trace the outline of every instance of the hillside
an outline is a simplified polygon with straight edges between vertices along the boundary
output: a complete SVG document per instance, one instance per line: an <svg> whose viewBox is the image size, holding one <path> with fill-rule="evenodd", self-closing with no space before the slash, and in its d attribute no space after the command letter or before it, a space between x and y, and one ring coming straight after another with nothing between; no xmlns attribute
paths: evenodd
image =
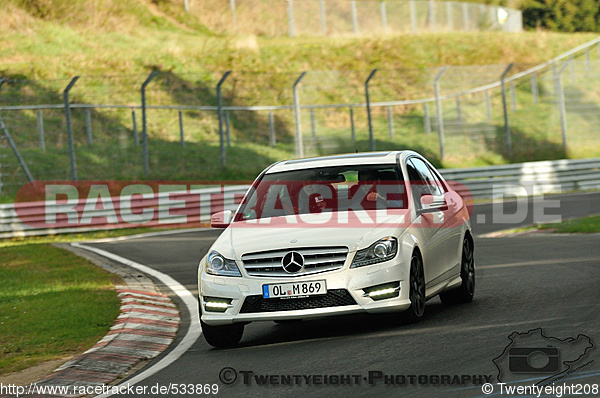
<svg viewBox="0 0 600 398"><path fill-rule="evenodd" d="M418 98L431 95L430 79L435 67L445 65L462 66L519 63L521 69L544 61L575 46L593 39L595 35L528 32L518 34L474 33L430 34L374 37L278 38L232 35L211 31L202 25L194 12L186 15L179 0L134 0L127 2L112 0L0 0L0 35L0 74L17 81L3 86L0 92L0 106L51 104L62 104L62 92L73 75L82 76L71 92L72 103L138 105L140 101L140 86L151 70L160 70L159 76L148 86L150 105L216 105L214 87L224 70L234 71L223 87L226 105L291 105L291 85L301 71L342 71L310 73L303 85L302 100L306 103L360 102L364 100L363 82L371 68L382 68L374 84L374 100ZM225 170L218 165L217 125L215 115L210 112L185 111L182 115L186 131L186 148L179 146L179 126L176 110L151 110L148 116L148 132L151 139L151 177L185 179L250 179L269 162L293 156L293 120L290 112L278 112L274 118L278 144L273 149L268 146L268 118L266 113L231 112L232 145ZM132 144L131 111L126 109L93 109L90 115L95 144L86 146L84 111L75 108L73 115L80 178L143 178L139 148ZM46 136L46 153L38 149L36 111L6 111L1 114L37 179L68 179L64 114L62 110L42 110ZM347 115L318 114L316 122L335 136L347 122ZM415 138L385 143L383 147L414 146L426 153L435 154L434 140ZM502 156L495 155L477 159L450 158L439 164L447 166L505 162ZM495 81L502 68L480 68L472 77ZM407 108L398 111L415 120L398 128L398 135L424 117ZM17 186L24 180L14 163L11 180L3 183ZM365 128L364 114L357 115L357 138L362 141ZM376 119L385 136L385 114ZM303 115L304 131L310 129L309 115ZM547 158L549 153L541 153L536 158ZM338 150L354 150L338 145Z"/></svg>

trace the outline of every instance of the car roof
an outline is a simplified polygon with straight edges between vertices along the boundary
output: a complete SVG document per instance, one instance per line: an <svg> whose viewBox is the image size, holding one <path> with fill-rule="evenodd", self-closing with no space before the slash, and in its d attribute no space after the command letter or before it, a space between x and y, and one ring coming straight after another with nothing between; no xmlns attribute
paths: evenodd
<svg viewBox="0 0 600 398"><path fill-rule="evenodd" d="M268 174L286 171L325 167L331 166L350 165L383 164L395 164L398 156L413 154L417 154L412 151L383 151L381 152L374 152L356 153L336 155L290 160L279 162L270 167L266 173Z"/></svg>

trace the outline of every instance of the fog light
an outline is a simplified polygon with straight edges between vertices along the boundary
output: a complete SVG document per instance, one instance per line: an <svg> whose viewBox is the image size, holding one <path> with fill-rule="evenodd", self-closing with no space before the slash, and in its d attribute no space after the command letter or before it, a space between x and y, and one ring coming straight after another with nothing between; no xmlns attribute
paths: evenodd
<svg viewBox="0 0 600 398"><path fill-rule="evenodd" d="M204 310L208 312L224 312L231 306L232 299L223 298L207 297L203 297Z"/></svg>
<svg viewBox="0 0 600 398"><path fill-rule="evenodd" d="M363 289L364 292L363 297L368 297L376 301L395 297L399 297L400 286L400 282L393 282L380 285L373 286Z"/></svg>

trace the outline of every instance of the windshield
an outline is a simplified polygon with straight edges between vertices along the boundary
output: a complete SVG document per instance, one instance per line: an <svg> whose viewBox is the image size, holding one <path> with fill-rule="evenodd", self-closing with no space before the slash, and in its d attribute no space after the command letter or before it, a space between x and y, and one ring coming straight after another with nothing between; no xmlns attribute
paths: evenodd
<svg viewBox="0 0 600 398"><path fill-rule="evenodd" d="M379 164L377 165L350 165L305 169L266 174L253 185L241 206L235 220L238 221L301 214L329 212L347 210L405 209L407 205L403 175L396 164Z"/></svg>

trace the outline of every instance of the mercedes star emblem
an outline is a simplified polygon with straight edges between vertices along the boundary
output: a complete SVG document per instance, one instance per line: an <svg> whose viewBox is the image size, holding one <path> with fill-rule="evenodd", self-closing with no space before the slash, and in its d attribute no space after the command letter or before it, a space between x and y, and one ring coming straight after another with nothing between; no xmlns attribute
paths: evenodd
<svg viewBox="0 0 600 398"><path fill-rule="evenodd" d="M299 252L291 251L284 255L282 259L282 265L285 271L289 273L298 273L303 269L304 265L304 257Z"/></svg>

